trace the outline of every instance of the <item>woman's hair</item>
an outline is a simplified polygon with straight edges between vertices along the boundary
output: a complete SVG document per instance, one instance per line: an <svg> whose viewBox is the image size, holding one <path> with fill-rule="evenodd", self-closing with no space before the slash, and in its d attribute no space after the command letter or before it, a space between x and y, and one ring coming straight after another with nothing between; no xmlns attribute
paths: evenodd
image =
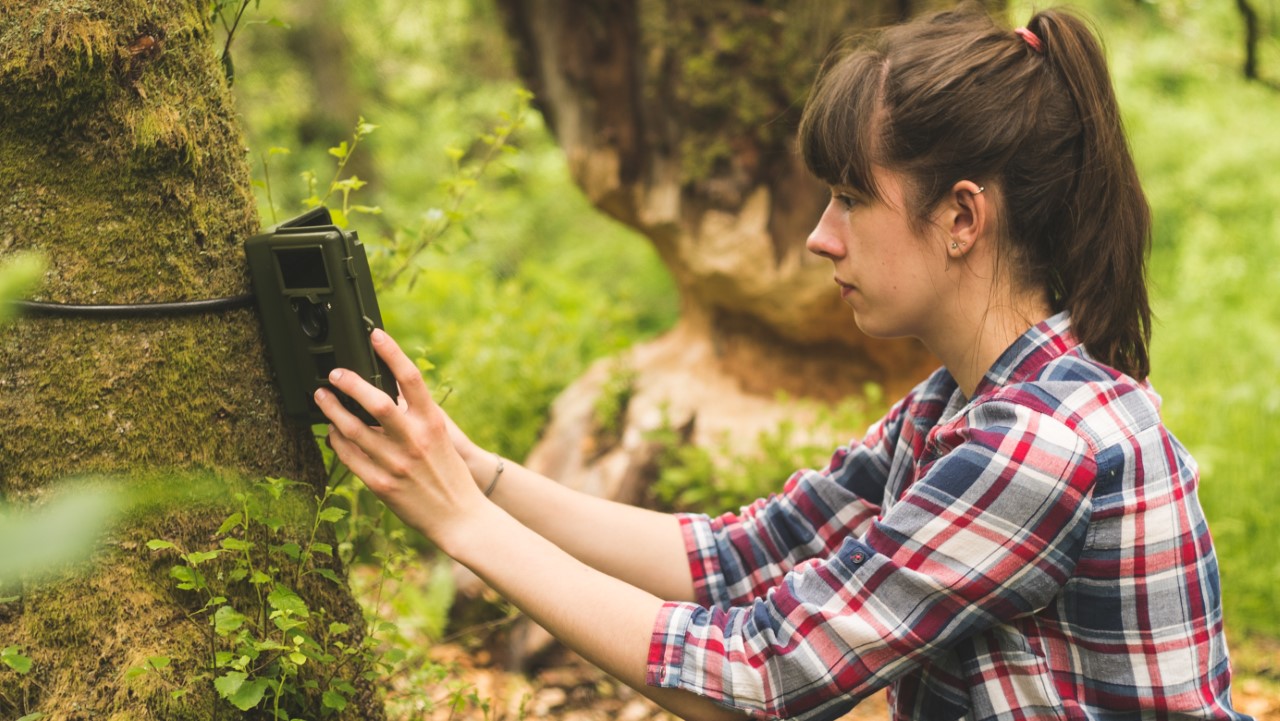
<svg viewBox="0 0 1280 721"><path fill-rule="evenodd" d="M1148 376L1151 315L1145 281L1145 262L1150 246L1150 211L1131 156L1100 43L1084 19L1058 8L1037 13L1026 26L1034 36L998 27L979 7L934 14L885 30L828 59L807 101L799 131L799 145L810 171L828 183L880 199L871 171L874 164L901 173L907 182L907 205L918 228L958 180L999 185L1003 209L1002 242L1021 281L1046 290L1054 311L1069 310L1075 336L1095 358L1140 380Z"/></svg>

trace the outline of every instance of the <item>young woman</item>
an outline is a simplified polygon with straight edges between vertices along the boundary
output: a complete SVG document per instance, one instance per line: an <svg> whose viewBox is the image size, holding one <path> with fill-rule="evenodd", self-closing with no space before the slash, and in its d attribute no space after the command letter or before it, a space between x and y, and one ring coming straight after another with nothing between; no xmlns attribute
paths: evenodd
<svg viewBox="0 0 1280 721"><path fill-rule="evenodd" d="M434 403L414 365L381 330L372 339L402 386L400 406L353 374L334 371L332 385L360 402L383 426L366 427L323 389L316 398L333 423L329 441L341 459L405 521L469 567L573 649L675 712L688 718L779 717L830 719L887 685L895 719L1245 718L1232 710L1215 553L1196 495L1197 465L1161 423L1158 397L1148 383L1150 314L1144 276L1150 221L1098 42L1082 20L1059 10L1039 12L1024 29L1005 31L976 9L939 14L893 28L829 61L816 83L802 119L799 142L810 169L831 187L831 201L808 241L808 249L832 262L837 288L868 335L917 337L945 363L857 441L837 450L826 469L793 474L780 494L721 518L665 515L581 495L474 446Z"/></svg>

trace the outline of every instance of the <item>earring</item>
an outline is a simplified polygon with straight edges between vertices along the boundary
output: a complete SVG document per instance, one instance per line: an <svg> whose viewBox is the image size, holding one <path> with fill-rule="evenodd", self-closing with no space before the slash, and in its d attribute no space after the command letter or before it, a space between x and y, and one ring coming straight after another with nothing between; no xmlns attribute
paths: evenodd
<svg viewBox="0 0 1280 721"><path fill-rule="evenodd" d="M953 241L951 244L951 248L952 250L956 250L960 247L958 243Z"/></svg>
<svg viewBox="0 0 1280 721"><path fill-rule="evenodd" d="M980 194L985 191L985 186L979 186L979 188L975 194Z"/></svg>

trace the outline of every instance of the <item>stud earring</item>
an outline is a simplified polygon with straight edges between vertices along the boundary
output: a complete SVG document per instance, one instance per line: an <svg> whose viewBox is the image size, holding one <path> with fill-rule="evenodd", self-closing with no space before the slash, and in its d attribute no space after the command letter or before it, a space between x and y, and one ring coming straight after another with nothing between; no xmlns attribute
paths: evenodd
<svg viewBox="0 0 1280 721"><path fill-rule="evenodd" d="M952 242L951 244L951 248L952 250L956 250L959 248L959 244L956 242Z"/></svg>
<svg viewBox="0 0 1280 721"><path fill-rule="evenodd" d="M975 194L980 194L985 191L985 186L979 186L979 188Z"/></svg>

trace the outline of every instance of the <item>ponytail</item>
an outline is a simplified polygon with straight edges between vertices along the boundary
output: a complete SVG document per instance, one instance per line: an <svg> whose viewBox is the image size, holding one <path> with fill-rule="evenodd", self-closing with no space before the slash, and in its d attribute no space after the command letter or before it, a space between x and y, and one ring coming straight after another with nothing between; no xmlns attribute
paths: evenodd
<svg viewBox="0 0 1280 721"><path fill-rule="evenodd" d="M1094 33L1082 18L1058 9L1036 13L1027 28L1043 42L1043 58L1066 87L1080 122L1079 158L1071 189L1063 199L1062 219L1071 223L1071 237L1049 251L1054 302L1071 313L1073 333L1094 357L1140 380L1150 373L1149 345L1151 328L1151 315L1144 266L1151 247L1151 215L1123 129L1122 122L1103 53Z"/></svg>
<svg viewBox="0 0 1280 721"><path fill-rule="evenodd" d="M1144 269L1151 242L1150 212L1129 150L1101 46L1086 21L1064 10L1041 11L1019 32L998 27L977 5L891 27L847 55L826 65L808 101L800 127L800 147L810 169L827 181L877 193L869 173L873 163L903 172L910 179L909 204L921 223L957 180L998 182L1004 222L1002 242L1021 283L1044 290L1054 311L1069 311L1075 336L1094 358L1141 381L1148 375L1151 316Z"/></svg>

